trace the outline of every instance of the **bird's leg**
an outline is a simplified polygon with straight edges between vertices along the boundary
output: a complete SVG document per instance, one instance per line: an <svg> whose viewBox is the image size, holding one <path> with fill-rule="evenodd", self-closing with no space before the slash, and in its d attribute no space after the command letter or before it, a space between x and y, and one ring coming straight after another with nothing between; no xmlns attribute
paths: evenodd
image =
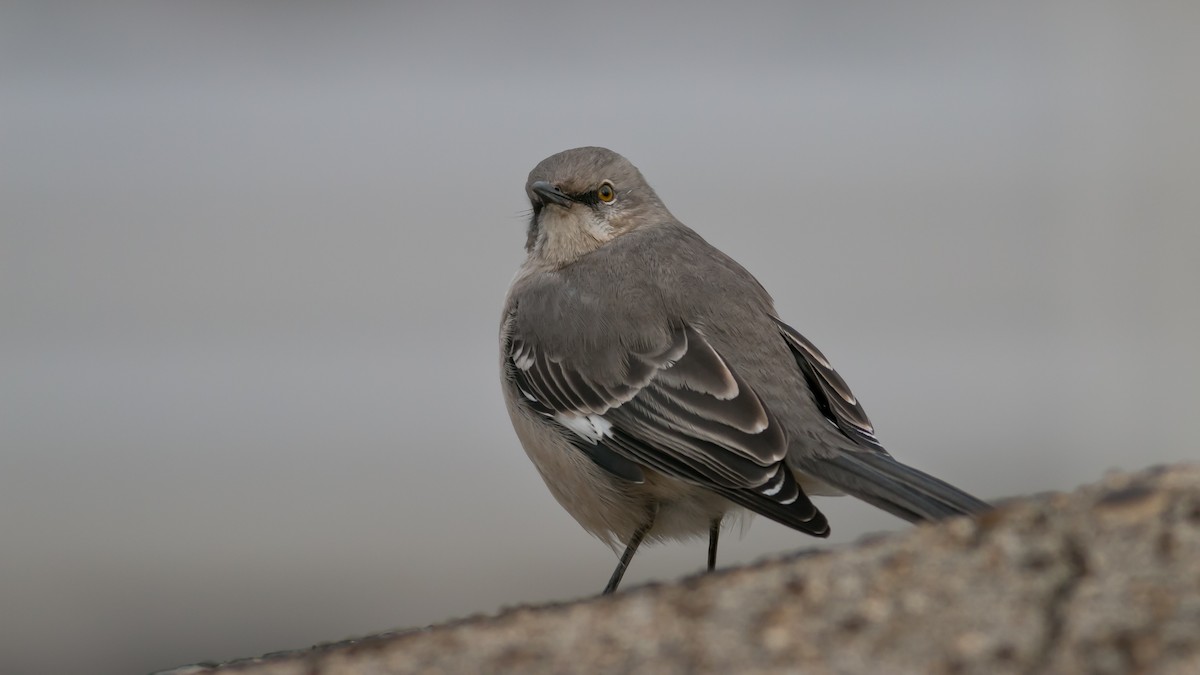
<svg viewBox="0 0 1200 675"><path fill-rule="evenodd" d="M640 527L634 532L611 577L601 595L606 595L615 592L632 558L643 539L653 526L657 513L657 503L649 510L647 522Z"/></svg>
<svg viewBox="0 0 1200 675"><path fill-rule="evenodd" d="M710 522L707 570L710 572L715 569L719 534L722 521L722 517L718 517Z"/></svg>

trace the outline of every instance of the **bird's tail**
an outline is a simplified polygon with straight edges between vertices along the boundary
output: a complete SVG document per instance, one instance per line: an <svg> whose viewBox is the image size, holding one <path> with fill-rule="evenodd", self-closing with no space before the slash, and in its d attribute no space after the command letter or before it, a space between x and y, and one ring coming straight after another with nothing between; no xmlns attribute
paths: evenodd
<svg viewBox="0 0 1200 675"><path fill-rule="evenodd" d="M802 460L796 468L875 506L910 522L941 519L954 516L976 514L992 508L989 504L937 478L901 463L886 453L871 451L860 452L844 451L832 456Z"/></svg>

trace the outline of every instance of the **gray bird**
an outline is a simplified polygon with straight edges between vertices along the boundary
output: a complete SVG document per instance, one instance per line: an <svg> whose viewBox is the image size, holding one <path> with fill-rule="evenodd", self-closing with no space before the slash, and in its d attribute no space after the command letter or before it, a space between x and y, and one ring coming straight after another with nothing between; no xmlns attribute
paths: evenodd
<svg viewBox="0 0 1200 675"><path fill-rule="evenodd" d="M563 151L540 162L529 175L526 189L532 208L525 247L528 254L507 295L500 330L503 394L516 434L556 500L589 532L624 552L603 593L615 591L640 542L709 535L708 570L714 569L721 522L730 511L745 509L816 537L829 536L828 522L808 496L847 493L911 522L978 513L990 505L940 480L896 461L881 445L863 408L822 352L778 317L769 294L748 271L673 217L636 167L623 157L605 148L586 147Z"/></svg>

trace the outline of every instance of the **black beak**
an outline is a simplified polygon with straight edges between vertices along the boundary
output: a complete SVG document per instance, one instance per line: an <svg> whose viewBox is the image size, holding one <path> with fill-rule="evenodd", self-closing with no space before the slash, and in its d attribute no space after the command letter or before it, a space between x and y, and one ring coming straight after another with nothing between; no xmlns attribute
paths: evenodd
<svg viewBox="0 0 1200 675"><path fill-rule="evenodd" d="M529 186L533 193L544 203L551 203L565 207L569 207L574 203L573 199L565 194L559 189L547 181L536 181Z"/></svg>

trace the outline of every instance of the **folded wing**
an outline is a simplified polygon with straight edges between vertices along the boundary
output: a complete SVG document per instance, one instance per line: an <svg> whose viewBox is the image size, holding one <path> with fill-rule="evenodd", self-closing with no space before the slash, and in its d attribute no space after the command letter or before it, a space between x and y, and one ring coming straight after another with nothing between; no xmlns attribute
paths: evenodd
<svg viewBox="0 0 1200 675"><path fill-rule="evenodd" d="M625 480L640 482L646 469L704 486L748 509L789 526L821 537L829 534L826 520L801 490L786 463L788 441L780 423L752 389L705 338L699 328L683 324L671 329L668 340L649 348L566 356L550 353L519 332L508 335L506 374L528 408L563 428L572 443L605 470ZM619 359L617 365L600 359Z"/></svg>

